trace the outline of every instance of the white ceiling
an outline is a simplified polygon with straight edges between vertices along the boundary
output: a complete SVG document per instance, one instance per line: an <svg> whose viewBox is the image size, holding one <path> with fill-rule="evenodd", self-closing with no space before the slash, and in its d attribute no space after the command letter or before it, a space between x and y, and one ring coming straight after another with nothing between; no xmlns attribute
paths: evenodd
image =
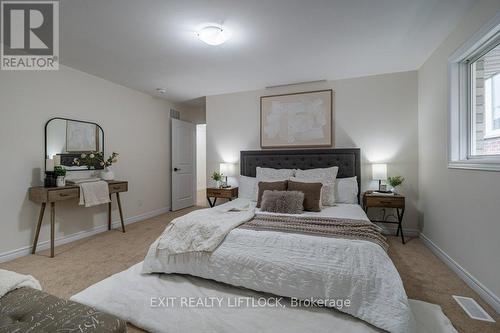
<svg viewBox="0 0 500 333"><path fill-rule="evenodd" d="M226 0L62 0L61 5L61 62L66 65L155 96L157 86L168 90L162 97L176 102L189 100L202 96L246 90L260 89L266 86L322 79L336 79L419 69L421 65L454 28L459 20L471 6L472 0ZM231 31L233 38L221 46L209 46L197 39L194 32L202 23L221 23Z"/></svg>

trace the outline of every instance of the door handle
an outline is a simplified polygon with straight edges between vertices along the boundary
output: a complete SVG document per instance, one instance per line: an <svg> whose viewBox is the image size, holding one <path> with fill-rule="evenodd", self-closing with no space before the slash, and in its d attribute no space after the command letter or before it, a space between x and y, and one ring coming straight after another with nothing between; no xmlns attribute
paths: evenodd
<svg viewBox="0 0 500 333"><path fill-rule="evenodd" d="M177 172L175 171L179 171L182 169L174 167L174 171Z"/></svg>

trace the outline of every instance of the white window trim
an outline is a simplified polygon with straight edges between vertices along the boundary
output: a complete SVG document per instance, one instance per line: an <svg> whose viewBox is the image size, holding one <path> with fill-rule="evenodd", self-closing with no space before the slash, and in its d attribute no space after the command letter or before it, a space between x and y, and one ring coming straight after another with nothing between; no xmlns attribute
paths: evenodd
<svg viewBox="0 0 500 333"><path fill-rule="evenodd" d="M470 140L469 125L470 122L468 100L469 83L466 60L472 55L475 54L496 36L500 31L500 12L495 16L450 56L448 60L449 80L449 111L448 168L470 169L492 171L500 171L500 156L469 156L468 149Z"/></svg>

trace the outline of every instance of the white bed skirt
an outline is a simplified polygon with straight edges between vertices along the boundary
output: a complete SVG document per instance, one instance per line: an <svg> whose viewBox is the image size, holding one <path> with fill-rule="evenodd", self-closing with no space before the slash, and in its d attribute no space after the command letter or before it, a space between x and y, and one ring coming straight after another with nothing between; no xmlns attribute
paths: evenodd
<svg viewBox="0 0 500 333"><path fill-rule="evenodd" d="M185 332L197 333L214 332L220 333L251 332L301 333L306 332L337 332L366 333L382 331L356 318L332 309L313 307L292 307L290 301L272 295L259 293L192 276L171 274L167 275L141 275L142 262L93 285L70 299L117 316L147 331L168 333ZM410 299L410 305L416 319L418 333L456 333L448 318L443 314L440 306Z"/></svg>

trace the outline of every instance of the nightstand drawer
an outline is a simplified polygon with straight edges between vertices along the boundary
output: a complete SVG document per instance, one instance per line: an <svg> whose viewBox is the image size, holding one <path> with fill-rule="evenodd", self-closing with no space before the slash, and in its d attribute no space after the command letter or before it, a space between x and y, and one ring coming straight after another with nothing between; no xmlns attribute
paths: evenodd
<svg viewBox="0 0 500 333"><path fill-rule="evenodd" d="M209 197L230 198L237 197L238 193L238 189L236 188L220 189L212 188L208 188L207 191L207 197Z"/></svg>
<svg viewBox="0 0 500 333"><path fill-rule="evenodd" d="M52 190L48 191L48 202L50 202L61 201L79 197L79 189L77 188L72 188L70 189Z"/></svg>
<svg viewBox="0 0 500 333"><path fill-rule="evenodd" d="M109 184L109 191L110 195L112 193L124 192L128 191L128 183L126 182L122 183L112 184Z"/></svg>
<svg viewBox="0 0 500 333"><path fill-rule="evenodd" d="M404 207L404 197L393 197L389 196L385 197L379 196L371 196L367 195L365 199L366 199L365 204L368 207L377 207L396 208L400 208Z"/></svg>

